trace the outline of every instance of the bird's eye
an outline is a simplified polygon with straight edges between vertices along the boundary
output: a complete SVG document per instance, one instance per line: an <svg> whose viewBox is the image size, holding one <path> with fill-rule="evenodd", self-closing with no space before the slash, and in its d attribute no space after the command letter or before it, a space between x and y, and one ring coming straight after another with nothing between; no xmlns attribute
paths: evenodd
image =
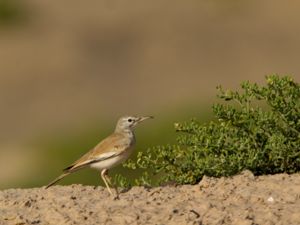
<svg viewBox="0 0 300 225"><path fill-rule="evenodd" d="M133 120L132 119L128 119L128 122L132 122Z"/></svg>

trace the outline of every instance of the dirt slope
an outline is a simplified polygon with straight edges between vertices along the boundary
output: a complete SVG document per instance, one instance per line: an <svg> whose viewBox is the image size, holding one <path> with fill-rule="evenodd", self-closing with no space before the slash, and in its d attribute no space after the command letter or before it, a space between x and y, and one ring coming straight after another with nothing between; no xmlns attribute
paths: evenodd
<svg viewBox="0 0 300 225"><path fill-rule="evenodd" d="M300 225L300 174L286 175L288 174L254 177L250 172L246 171L241 174L230 178L222 178L218 179L205 177L198 185L170 186L147 189L142 187L134 187L127 192L121 193L120 200L112 200L104 188L78 185L66 186L56 186L46 190L42 188L24 189L9 189L0 192L0 224L13 224L17 225L26 224L227 224L248 225L259 224L266 225L277 224Z"/></svg>

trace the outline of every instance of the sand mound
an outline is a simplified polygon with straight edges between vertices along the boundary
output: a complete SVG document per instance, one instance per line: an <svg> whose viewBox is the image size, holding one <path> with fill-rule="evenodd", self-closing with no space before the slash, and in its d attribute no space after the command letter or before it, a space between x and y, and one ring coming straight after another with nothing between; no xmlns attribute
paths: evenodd
<svg viewBox="0 0 300 225"><path fill-rule="evenodd" d="M155 224L232 224L243 225L260 224L267 225L276 224L300 225L300 174L287 175L283 174L255 177L250 172L246 171L241 174L233 177L220 179L204 177L198 185L171 186L152 188L134 187L127 192L121 194L119 200L113 200L104 188L78 185L66 186L55 186L46 190L42 188L24 189L9 189L0 192L0 224L12 224L16 225L29 224Z"/></svg>

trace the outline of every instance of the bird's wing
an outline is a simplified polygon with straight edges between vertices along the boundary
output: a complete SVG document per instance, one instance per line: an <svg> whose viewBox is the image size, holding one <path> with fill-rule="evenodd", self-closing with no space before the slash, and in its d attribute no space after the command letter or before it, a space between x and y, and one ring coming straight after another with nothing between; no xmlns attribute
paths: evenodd
<svg viewBox="0 0 300 225"><path fill-rule="evenodd" d="M98 144L98 145L84 155L79 159L76 161L71 165L63 170L63 171L68 172L73 172L89 165L92 163L102 161L116 156L122 153L124 149L126 149L126 138L121 134L117 133L113 133L113 134L109 136Z"/></svg>

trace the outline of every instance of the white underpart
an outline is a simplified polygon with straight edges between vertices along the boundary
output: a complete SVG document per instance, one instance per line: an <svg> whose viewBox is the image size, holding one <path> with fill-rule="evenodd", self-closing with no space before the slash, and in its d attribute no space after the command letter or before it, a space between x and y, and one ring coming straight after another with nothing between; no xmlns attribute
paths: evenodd
<svg viewBox="0 0 300 225"><path fill-rule="evenodd" d="M120 164L126 160L128 159L133 150L133 147L130 147L128 150L118 155L114 156L113 155L118 153L113 152L105 153L100 156L100 158L106 158L103 161L96 162L91 164L90 167L94 169L100 170L100 171L104 169L109 169L114 167ZM110 157L112 158L108 158L106 157Z"/></svg>

